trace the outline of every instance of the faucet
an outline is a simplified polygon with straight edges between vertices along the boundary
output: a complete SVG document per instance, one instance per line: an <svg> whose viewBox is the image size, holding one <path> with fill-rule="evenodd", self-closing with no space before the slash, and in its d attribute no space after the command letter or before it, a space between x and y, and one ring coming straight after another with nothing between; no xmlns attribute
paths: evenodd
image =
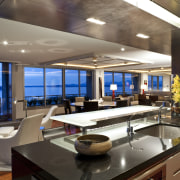
<svg viewBox="0 0 180 180"><path fill-rule="evenodd" d="M127 121L127 131L128 135L132 135L133 133L133 125L132 127L130 122L133 116L134 115L130 116L130 117Z"/></svg>
<svg viewBox="0 0 180 180"><path fill-rule="evenodd" d="M158 115L158 123L161 124L161 111L164 106L162 104L159 108Z"/></svg>

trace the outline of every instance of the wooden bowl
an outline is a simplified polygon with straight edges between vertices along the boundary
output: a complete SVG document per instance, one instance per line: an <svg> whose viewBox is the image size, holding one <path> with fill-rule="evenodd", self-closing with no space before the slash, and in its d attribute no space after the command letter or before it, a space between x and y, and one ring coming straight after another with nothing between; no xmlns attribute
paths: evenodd
<svg viewBox="0 0 180 180"><path fill-rule="evenodd" d="M102 155L104 154L112 148L112 143L109 138L109 137L103 135L95 134L90 134L88 135L84 135L77 138L74 145L76 150L81 154L86 155Z"/></svg>

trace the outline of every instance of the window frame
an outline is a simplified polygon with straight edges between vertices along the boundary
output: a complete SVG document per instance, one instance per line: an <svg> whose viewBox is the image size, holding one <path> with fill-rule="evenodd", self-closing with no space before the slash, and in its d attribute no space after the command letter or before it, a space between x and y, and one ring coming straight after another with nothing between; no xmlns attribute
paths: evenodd
<svg viewBox="0 0 180 180"><path fill-rule="evenodd" d="M35 108L35 109L44 107L48 106L50 106L46 104L46 68L49 69L61 69L62 71L62 97L64 100L66 96L65 91L65 70L78 70L78 77L80 81L80 71L86 71L86 77L89 72L92 74L92 81L91 85L92 89L94 89L93 80L94 79L93 74L94 74L93 70L85 69L72 68L70 67L66 68L62 66L44 66L46 67L38 66L23 66L23 88L25 84L25 78L24 73L25 73L24 69L27 67L32 68L42 68L44 71L44 76L43 74L44 82L44 105L40 106L35 106L29 107L28 105L28 109L31 108ZM78 87L79 85L78 92L78 96L80 96L81 95L80 90L80 82L79 80ZM23 96L25 100L25 87L23 90ZM57 104L58 106L62 106L62 102L61 104ZM91 95L92 97L93 95L93 91Z"/></svg>
<svg viewBox="0 0 180 180"><path fill-rule="evenodd" d="M123 78L122 76L123 82L123 90L122 94L119 92L115 91L115 95L126 95L125 86L125 74L131 74L131 84L134 84L133 79L134 76L136 75L140 76L140 74L138 73L125 72L111 71L104 71L104 73L107 72L111 72L112 74L112 81L113 79L112 83L114 84L114 73L122 73ZM131 95L135 92L133 90L132 89ZM104 91L104 96L108 95L105 93L105 90ZM138 88L138 92L136 92L134 93L139 93L139 88ZM139 80L138 82L138 86L139 86ZM104 86L104 90L105 88L105 84ZM104 78L105 80L105 75ZM128 95L130 95L129 93Z"/></svg>

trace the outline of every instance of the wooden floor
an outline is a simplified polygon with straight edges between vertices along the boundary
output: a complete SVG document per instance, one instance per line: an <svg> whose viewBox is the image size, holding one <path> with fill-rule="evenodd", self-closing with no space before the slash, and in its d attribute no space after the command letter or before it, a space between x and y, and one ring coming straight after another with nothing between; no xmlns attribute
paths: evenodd
<svg viewBox="0 0 180 180"><path fill-rule="evenodd" d="M10 172L0 172L0 180L12 180L12 173ZM79 129L75 127L70 126L69 128L69 126L65 126L66 134L73 134L79 132ZM64 126L64 123L56 121L53 121L52 125L52 129L53 128L61 126Z"/></svg>
<svg viewBox="0 0 180 180"><path fill-rule="evenodd" d="M0 180L11 180L12 178L12 173L10 172L0 172Z"/></svg>

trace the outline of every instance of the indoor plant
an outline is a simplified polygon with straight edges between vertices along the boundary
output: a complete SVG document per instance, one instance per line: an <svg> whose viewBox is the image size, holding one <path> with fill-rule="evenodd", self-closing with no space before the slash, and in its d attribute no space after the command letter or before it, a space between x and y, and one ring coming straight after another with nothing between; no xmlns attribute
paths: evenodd
<svg viewBox="0 0 180 180"><path fill-rule="evenodd" d="M176 75L173 80L174 80L174 83L172 85L172 92L173 94L172 99L174 100L175 104L173 105L176 105L173 110L177 113L180 113L180 79L179 75Z"/></svg>

